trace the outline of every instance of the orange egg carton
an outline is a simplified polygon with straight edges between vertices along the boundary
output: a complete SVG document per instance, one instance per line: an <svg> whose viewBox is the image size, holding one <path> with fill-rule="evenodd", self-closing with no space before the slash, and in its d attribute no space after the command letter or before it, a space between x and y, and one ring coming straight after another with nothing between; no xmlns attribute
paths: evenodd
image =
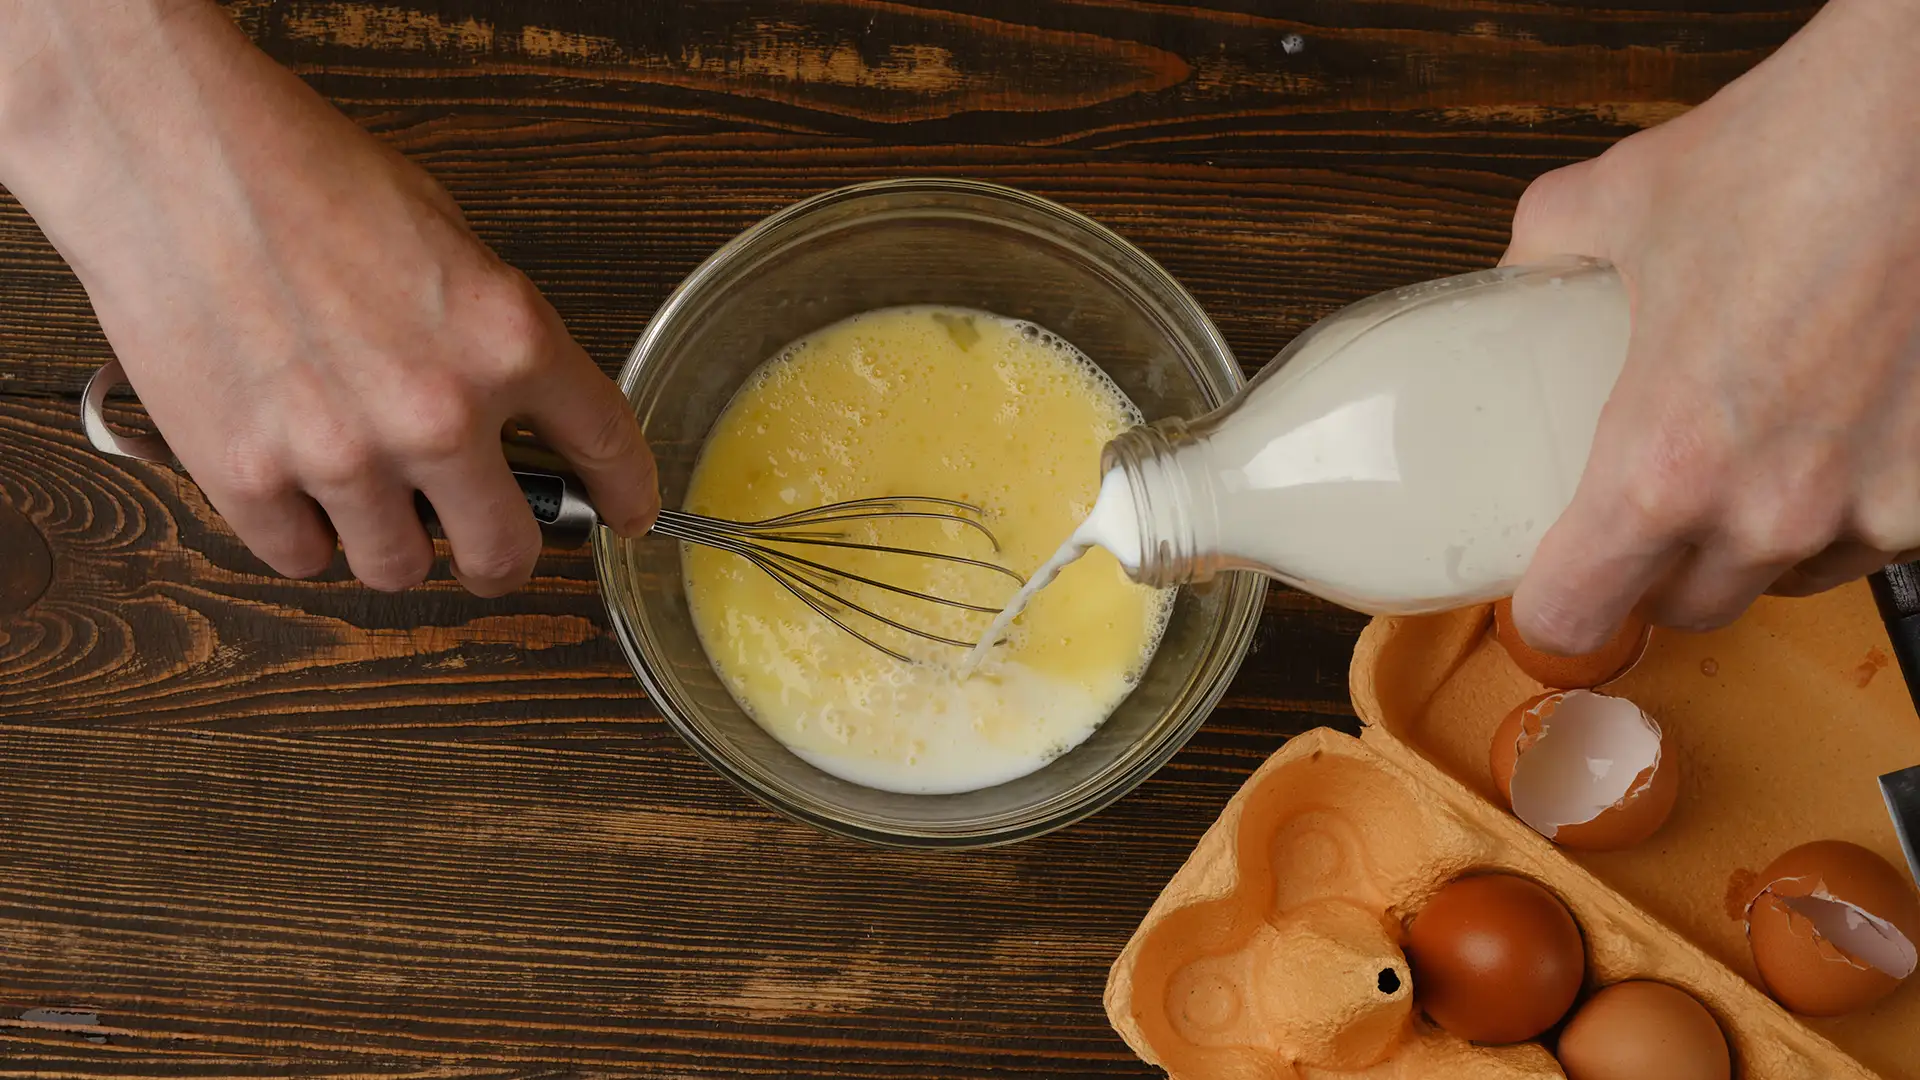
<svg viewBox="0 0 1920 1080"><path fill-rule="evenodd" d="M1495 1080L1563 1075L1542 1046L1476 1047L1428 1025L1401 948L1407 923L1446 882L1476 870L1515 873L1543 884L1567 903L1587 940L1588 990L1630 979L1653 979L1688 990L1714 1013L1729 1037L1741 1080L1920 1080L1920 977L1874 1008L1832 1021L1793 1017L1761 991L1745 938L1744 909L1763 867L1784 851L1813 839L1849 839L1904 865L1875 777L1920 761L1920 727L1867 588L1862 583L1812 600L1764 600L1734 627L1708 635L1657 633L1638 665L1604 689L1642 705L1662 726L1681 773L1675 813L1651 841L1621 852L1578 852L1558 847L1510 815L1492 779L1488 747L1507 712L1544 689L1517 669L1493 637L1489 607L1432 617L1376 619L1361 637L1351 668L1351 695L1364 727L1360 739L1322 728L1294 739L1247 780L1155 903L1112 968L1105 1001L1111 1023L1141 1057L1179 1080L1308 1080L1338 1076Z"/></svg>

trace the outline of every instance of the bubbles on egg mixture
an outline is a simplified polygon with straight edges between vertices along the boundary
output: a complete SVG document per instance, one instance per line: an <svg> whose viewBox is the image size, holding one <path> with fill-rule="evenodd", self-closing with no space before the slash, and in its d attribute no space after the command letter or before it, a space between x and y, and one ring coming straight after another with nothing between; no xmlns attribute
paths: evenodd
<svg viewBox="0 0 1920 1080"><path fill-rule="evenodd" d="M747 379L709 435L688 490L687 509L748 521L843 499L914 494L981 505L1005 546L998 556L977 532L949 522L860 522L846 527L851 541L947 551L1031 572L1073 531L1097 494L1099 450L1141 416L1107 375L1068 342L1036 325L960 308L891 308L855 316L786 347ZM1000 783L1043 767L1090 735L1138 683L1168 620L1172 597L1132 584L1109 559L1078 568L1046 591L971 680L957 676L966 649L928 643L851 616L862 632L919 661L902 665L846 634L735 556L686 548L689 611L717 673L748 715L805 760L853 782L903 792L965 791ZM821 558L845 570L997 610L1013 595L1014 583L1002 575L940 562L849 551ZM842 582L845 598L958 642L977 639L991 615L916 603L868 586Z"/></svg>

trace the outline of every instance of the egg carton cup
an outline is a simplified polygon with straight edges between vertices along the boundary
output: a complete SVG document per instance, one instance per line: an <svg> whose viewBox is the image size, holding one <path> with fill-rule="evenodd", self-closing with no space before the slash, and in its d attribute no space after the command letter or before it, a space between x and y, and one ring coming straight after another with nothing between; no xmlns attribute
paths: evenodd
<svg viewBox="0 0 1920 1080"><path fill-rule="evenodd" d="M1492 634L1489 607L1430 617L1376 619L1361 637L1351 668L1352 701L1364 725L1359 739L1323 728L1292 740L1247 780L1152 907L1112 968L1105 1001L1110 1021L1137 1054L1179 1080L1314 1080L1328 1076L1496 1079L1563 1075L1543 1046L1477 1047L1429 1025L1418 1013L1415 979L1402 953L1407 923L1443 885L1469 872L1510 872L1541 883L1565 901L1585 935L1589 992L1627 979L1657 980L1686 990L1708 1007L1727 1033L1742 1080L1920 1080L1920 978L1871 1009L1828 1021L1793 1016L1763 993L1746 944L1744 913L1765 866L1786 850L1816 839L1845 839L1902 862L1874 777L1920 759L1920 728L1864 583L1810 600L1765 600L1735 626L1709 635L1656 634L1638 664L1603 690L1640 704L1662 727L1679 785L1673 815L1652 839L1626 850L1594 853L1556 846L1510 813L1488 765L1493 734L1514 707L1546 690L1516 668Z"/></svg>

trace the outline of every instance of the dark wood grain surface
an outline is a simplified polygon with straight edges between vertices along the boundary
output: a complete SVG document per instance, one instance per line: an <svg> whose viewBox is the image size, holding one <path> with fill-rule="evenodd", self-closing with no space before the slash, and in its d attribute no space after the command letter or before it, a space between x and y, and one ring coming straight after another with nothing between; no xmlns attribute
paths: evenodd
<svg viewBox="0 0 1920 1080"><path fill-rule="evenodd" d="M87 373L110 355L81 289L18 206L0 198L0 1077L1147 1076L1099 1012L1105 969L1153 897L1244 776L1292 732L1350 722L1344 668L1361 619L1297 594L1275 593L1243 674L1200 736L1140 791L1084 825L1007 850L930 856L870 850L784 822L711 774L657 719L611 640L588 560L551 551L531 589L500 602L473 600L445 576L398 598L361 590L342 571L302 584L276 580L230 536L191 484L164 470L98 459L85 449L72 410ZM1299 0L1292 2L737 0L237 0L228 9L268 50L450 186L485 238L547 290L587 348L611 371L673 285L719 243L786 202L852 181L910 174L963 174L1027 187L1110 223L1169 267L1213 315L1250 368L1328 310L1384 287L1492 263L1526 180L1694 105L1791 35L1812 6L1759 0Z"/></svg>

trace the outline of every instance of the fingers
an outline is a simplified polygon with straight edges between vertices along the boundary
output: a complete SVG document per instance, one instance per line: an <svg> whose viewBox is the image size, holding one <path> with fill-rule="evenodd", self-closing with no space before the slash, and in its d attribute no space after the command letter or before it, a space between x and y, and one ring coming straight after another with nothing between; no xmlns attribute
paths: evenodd
<svg viewBox="0 0 1920 1080"><path fill-rule="evenodd" d="M1662 579L1685 554L1683 506L1666 496L1651 502L1646 497L1647 471L1636 467L1636 450L1659 443L1646 437L1662 414L1623 397L1618 387L1599 425L1587 467L1571 504L1545 536L1514 598L1514 618L1523 638L1540 651L1574 656L1603 646L1633 611L1644 593ZM1515 210L1511 242L1501 264L1525 264L1568 255L1613 257L1605 230L1616 218L1605 156L1545 173L1530 185ZM1635 373L1652 365L1629 357L1621 382L1630 390ZM1632 350L1643 353L1648 336L1636 325Z"/></svg>
<svg viewBox="0 0 1920 1080"><path fill-rule="evenodd" d="M290 486L274 492L248 496L230 490L210 489L206 493L217 511L224 517L242 542L275 572L287 578L304 579L319 575L332 563L336 550L336 538L328 521L310 498Z"/></svg>
<svg viewBox="0 0 1920 1080"><path fill-rule="evenodd" d="M541 532L501 453L496 441L474 446L471 451L424 474L421 489L433 507L453 553L453 573L468 590L481 597L497 597L519 589L529 580L542 549Z"/></svg>
<svg viewBox="0 0 1920 1080"><path fill-rule="evenodd" d="M1817 447L1786 442L1779 457L1745 459L1743 468L1715 467L1712 449L1679 447L1661 455L1621 456L1602 438L1579 496L1540 550L1514 608L1524 636L1541 635L1540 647L1583 652L1600 641L1600 630L1632 605L1651 623L1695 632L1716 629L1736 621L1762 594L1801 596L1822 592L1920 554L1883 541L1861 538L1861 526L1847 527L1848 513L1840 494L1846 471L1820 455ZM1648 585L1645 575L1648 563L1631 557L1656 550L1664 543L1670 553L1667 572ZM1611 518L1594 515L1590 506L1611 507ZM1636 477L1632 493L1615 478ZM1666 471L1657 465L1662 459L1676 464ZM1634 435L1658 445L1657 436ZM1621 469L1618 460L1641 463Z"/></svg>
<svg viewBox="0 0 1920 1080"><path fill-rule="evenodd" d="M1886 552L1872 545L1857 541L1841 541L1786 571L1767 591L1774 596L1805 597L1825 592L1867 576L1887 566L1908 562L1920 557L1920 551Z"/></svg>
<svg viewBox="0 0 1920 1080"><path fill-rule="evenodd" d="M469 590L483 597L501 596L526 584L541 551L540 530L506 464L497 438L464 440L459 455L405 469L364 458L309 464L303 476L276 490L247 496L209 491L209 497L248 547L279 574L295 578L312 577L330 565L338 543L354 576L374 590L401 592L427 580L435 555L414 500L415 483L432 504L453 552L453 572Z"/></svg>
<svg viewBox="0 0 1920 1080"><path fill-rule="evenodd" d="M1541 651L1561 655L1582 655L1602 647L1631 615L1644 594L1670 572L1686 549L1670 532L1618 511L1623 502L1607 484L1583 485L1579 496L1544 538L1514 598L1514 620L1524 640Z"/></svg>
<svg viewBox="0 0 1920 1080"><path fill-rule="evenodd" d="M1620 543L1623 528L1628 542L1680 544L1667 572L1634 601L1642 617L1658 625L1700 633L1730 624L1769 590L1822 590L1876 569L1891 557L1884 551L1859 542L1837 543L1846 517L1838 493L1844 473L1814 447L1789 441L1776 448L1779 457L1726 453L1726 433L1701 418L1686 426L1703 445L1670 436L1663 444L1658 434L1681 425L1671 413L1664 425L1636 435L1649 445L1670 447L1665 453L1622 457L1609 445L1596 444L1600 482L1590 486L1611 495L1618 508L1614 535L1601 543ZM1631 497L1611 478L1633 476L1639 492ZM1613 463L1618 461L1639 462L1623 470ZM1622 590L1640 587L1640 581L1627 581ZM1700 417L1704 410L1684 409Z"/></svg>
<svg viewBox="0 0 1920 1080"><path fill-rule="evenodd" d="M1796 563L1737 557L1725 547L1693 552L1643 603L1643 613L1653 623L1685 630L1706 631L1731 624L1762 596L1803 597L1816 595L1858 580L1884 568L1920 557L1920 551L1889 552L1867 543L1843 539Z"/></svg>
<svg viewBox="0 0 1920 1080"><path fill-rule="evenodd" d="M563 340L570 355L554 365L545 380L534 389L524 418L546 445L569 461L587 486L602 521L622 536L640 536L650 529L659 510L656 465L628 401L617 386L602 373L569 337Z"/></svg>
<svg viewBox="0 0 1920 1080"><path fill-rule="evenodd" d="M353 575L369 587L384 592L400 592L418 585L427 579L434 561L434 549L415 508L410 487L386 475L370 474L346 483L322 486L315 493L339 537Z"/></svg>
<svg viewBox="0 0 1920 1080"><path fill-rule="evenodd" d="M1602 185L1597 181L1602 159L1593 159L1551 171L1535 179L1523 195L1514 213L1511 243L1500 264L1505 265L1527 264L1565 255L1584 255L1605 258L1611 256L1602 229L1609 220Z"/></svg>
<svg viewBox="0 0 1920 1080"><path fill-rule="evenodd" d="M1723 544L1691 551L1677 563L1672 573L1646 596L1640 609L1651 623L1690 632L1701 632L1717 629L1735 621L1790 568L1790 564L1756 561Z"/></svg>
<svg viewBox="0 0 1920 1080"><path fill-rule="evenodd" d="M400 590L422 582L432 567L433 551L414 502L416 490L430 503L452 551L453 573L469 591L483 597L498 597L522 587L532 574L542 548L540 530L501 452L501 426L510 415L523 414L541 437L579 471L607 524L630 535L646 531L657 512L653 461L625 398L568 335L550 306L519 275L509 272L492 280L492 300L475 315L487 346L474 360L441 366L388 365L402 376L388 393L352 406L308 407L293 439L298 478L330 517L355 576L375 589Z"/></svg>

